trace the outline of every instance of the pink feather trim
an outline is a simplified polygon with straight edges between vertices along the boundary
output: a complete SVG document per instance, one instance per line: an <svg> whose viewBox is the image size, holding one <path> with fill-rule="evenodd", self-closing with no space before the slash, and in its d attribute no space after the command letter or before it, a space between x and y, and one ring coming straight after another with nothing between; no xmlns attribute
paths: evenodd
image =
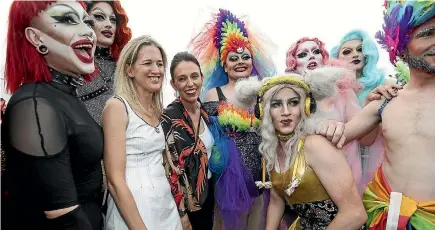
<svg viewBox="0 0 435 230"><path fill-rule="evenodd" d="M329 59L326 63L326 65L330 66L346 68L352 71L347 71L343 74L342 75L337 82L337 86L340 92L341 91L347 91L345 90L349 89L353 90L356 93L360 92L363 88L363 85L357 80L355 72L349 64L341 60L335 59Z"/></svg>

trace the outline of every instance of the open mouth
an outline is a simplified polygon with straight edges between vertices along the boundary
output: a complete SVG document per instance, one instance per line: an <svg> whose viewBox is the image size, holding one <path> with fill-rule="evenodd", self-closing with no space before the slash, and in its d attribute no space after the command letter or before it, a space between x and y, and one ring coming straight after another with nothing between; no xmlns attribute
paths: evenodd
<svg viewBox="0 0 435 230"><path fill-rule="evenodd" d="M237 72L243 72L247 70L248 68L244 66L242 66L234 68L234 71Z"/></svg>
<svg viewBox="0 0 435 230"><path fill-rule="evenodd" d="M286 126L290 125L292 121L291 119L284 119L286 120L282 120L279 122Z"/></svg>
<svg viewBox="0 0 435 230"><path fill-rule="evenodd" d="M81 40L72 44L71 47L73 48L74 52L80 61L87 64L93 63L93 43L88 40Z"/></svg>
<svg viewBox="0 0 435 230"><path fill-rule="evenodd" d="M149 78L151 81L151 83L159 83L160 77L161 76L150 76Z"/></svg>
<svg viewBox="0 0 435 230"><path fill-rule="evenodd" d="M355 65L359 65L357 64L361 63L361 60L355 59L357 60L353 60L351 63Z"/></svg>
<svg viewBox="0 0 435 230"><path fill-rule="evenodd" d="M109 30L105 30L100 33L102 34L107 38L111 38L113 36L113 32L112 32Z"/></svg>
<svg viewBox="0 0 435 230"><path fill-rule="evenodd" d="M197 89L190 89L183 92L187 93L186 94L186 95L191 96L196 96Z"/></svg>
<svg viewBox="0 0 435 230"><path fill-rule="evenodd" d="M317 68L318 64L315 62L310 62L307 66L308 69L312 70Z"/></svg>

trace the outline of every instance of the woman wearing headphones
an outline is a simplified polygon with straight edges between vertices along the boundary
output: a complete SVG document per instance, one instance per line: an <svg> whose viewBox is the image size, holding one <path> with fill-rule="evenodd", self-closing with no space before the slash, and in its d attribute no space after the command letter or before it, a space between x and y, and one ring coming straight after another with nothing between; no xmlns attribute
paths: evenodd
<svg viewBox="0 0 435 230"><path fill-rule="evenodd" d="M241 107L249 107L256 103L251 98L257 99L255 110L256 117L262 121L260 126L262 139L260 146L260 151L264 157L262 185L268 188L272 187L267 216L266 229L277 229L284 211L284 201L288 202L290 206L299 216L289 229L324 229L328 227L332 229L357 229L361 227L367 218L350 169L343 154L328 142L326 138L314 135L310 135L320 120L328 116L320 107L316 109L316 102L334 94L336 81L346 70L341 68L331 67L323 67L312 71L308 71L304 76L293 74L268 78L262 81L254 77L239 81L236 85L236 97ZM265 182L266 170L270 176L271 182Z"/></svg>

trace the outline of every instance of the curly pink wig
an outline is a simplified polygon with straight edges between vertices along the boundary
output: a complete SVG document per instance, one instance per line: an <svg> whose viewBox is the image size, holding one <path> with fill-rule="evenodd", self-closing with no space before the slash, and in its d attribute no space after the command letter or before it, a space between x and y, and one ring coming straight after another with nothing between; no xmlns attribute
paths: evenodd
<svg viewBox="0 0 435 230"><path fill-rule="evenodd" d="M286 72L291 72L295 71L297 63L296 56L297 49L300 44L307 41L312 41L316 43L319 47L321 54L323 58L323 63L321 64L325 64L328 60L329 58L329 54L328 52L325 48L325 44L317 38L313 38L303 37L293 44L291 45L286 54Z"/></svg>

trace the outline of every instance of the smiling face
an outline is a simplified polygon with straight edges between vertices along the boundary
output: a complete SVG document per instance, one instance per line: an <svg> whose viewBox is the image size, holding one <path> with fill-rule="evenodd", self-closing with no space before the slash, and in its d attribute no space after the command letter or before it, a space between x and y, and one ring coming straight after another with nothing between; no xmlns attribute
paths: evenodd
<svg viewBox="0 0 435 230"><path fill-rule="evenodd" d="M103 2L99 2L92 6L92 7L89 11L91 18L95 21L95 25L93 27L97 37L97 45L101 47L108 47L112 45L115 39L115 33L117 25L117 19L112 7L109 3Z"/></svg>
<svg viewBox="0 0 435 230"><path fill-rule="evenodd" d="M351 67L358 72L359 72L364 68L365 64L365 59L363 53L362 45L362 41L360 40L350 40L346 42L340 47L340 53L339 51L338 59L345 61L350 64L349 66Z"/></svg>
<svg viewBox="0 0 435 230"><path fill-rule="evenodd" d="M300 104L301 98L293 89L289 88L281 88L270 101L270 113L272 120L273 125L275 129L278 134L287 135L293 133L300 121L301 117L301 109Z"/></svg>
<svg viewBox="0 0 435 230"><path fill-rule="evenodd" d="M48 49L48 53L44 56L48 65L49 66L61 72L72 75L87 74L93 73L95 69L94 62L94 54L96 43L96 37L94 32L91 28L93 22L80 4L75 1L59 1L54 3L32 20L31 27L26 28L26 39L37 47L44 44Z"/></svg>
<svg viewBox="0 0 435 230"><path fill-rule="evenodd" d="M243 78L249 77L251 75L253 67L252 60L252 56L248 49L245 48L242 53L233 52L229 52L225 62L224 69L226 73L227 71L229 79L237 80Z"/></svg>
<svg viewBox="0 0 435 230"><path fill-rule="evenodd" d="M192 62L188 61L183 61L178 64L174 70L174 74L173 81L171 79L171 84L174 90L178 91L181 99L187 102L195 103L199 97L201 90L203 81L203 77L201 74L200 69L198 65Z"/></svg>
<svg viewBox="0 0 435 230"><path fill-rule="evenodd" d="M132 65L127 68L128 75L133 78L137 88L139 88L147 92L154 93L160 92L162 85L165 69L163 60L162 55L159 49L154 45L144 45L139 49L136 60Z"/></svg>
<svg viewBox="0 0 435 230"><path fill-rule="evenodd" d="M312 41L307 41L300 43L296 51L296 57L295 57L297 62L296 66L296 70L300 73L303 73L306 69L313 70L315 69L323 63L323 57L320 49L316 42Z"/></svg>
<svg viewBox="0 0 435 230"><path fill-rule="evenodd" d="M418 69L430 74L435 74L435 17L417 28L417 29L412 35L410 40L407 46L406 58L410 68Z"/></svg>

